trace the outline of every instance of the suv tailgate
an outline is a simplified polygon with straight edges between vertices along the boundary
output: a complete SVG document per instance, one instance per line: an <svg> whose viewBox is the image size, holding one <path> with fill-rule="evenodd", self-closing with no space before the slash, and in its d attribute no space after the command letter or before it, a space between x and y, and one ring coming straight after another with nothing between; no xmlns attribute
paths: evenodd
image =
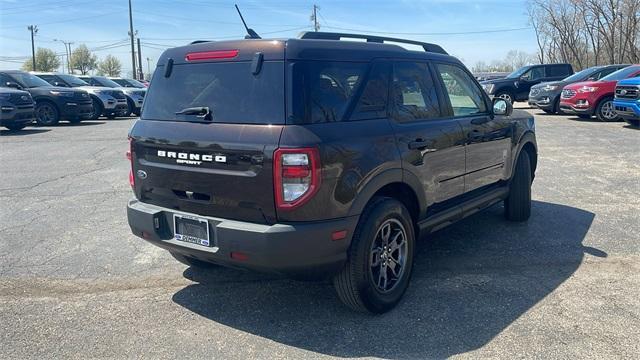
<svg viewBox="0 0 640 360"><path fill-rule="evenodd" d="M260 125L199 123L160 121L137 121L131 132L133 169L136 197L141 201L177 210L203 215L260 223L274 223L276 218L273 185L272 155L277 146L282 129L282 125Z"/></svg>

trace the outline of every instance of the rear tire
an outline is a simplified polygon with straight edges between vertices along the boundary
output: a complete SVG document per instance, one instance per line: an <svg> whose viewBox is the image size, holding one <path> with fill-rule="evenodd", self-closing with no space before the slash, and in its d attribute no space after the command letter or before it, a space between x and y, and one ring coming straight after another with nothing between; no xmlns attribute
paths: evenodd
<svg viewBox="0 0 640 360"><path fill-rule="evenodd" d="M395 199L383 197L375 197L364 211L356 228L348 254L347 262L339 274L334 277L333 284L341 301L350 308L360 312L383 313L392 309L400 301L408 286L412 270L415 239L413 222L409 212L403 204Z"/></svg>
<svg viewBox="0 0 640 360"><path fill-rule="evenodd" d="M205 262L194 258L188 257L178 253L172 252L169 253L178 261L183 264L188 266L193 267L204 269L216 267L216 265L211 263Z"/></svg>
<svg viewBox="0 0 640 360"><path fill-rule="evenodd" d="M528 152L523 150L518 159L513 177L509 186L509 192L508 197L504 200L505 218L510 221L521 222L528 220L531 213L531 187L532 179L530 158Z"/></svg>

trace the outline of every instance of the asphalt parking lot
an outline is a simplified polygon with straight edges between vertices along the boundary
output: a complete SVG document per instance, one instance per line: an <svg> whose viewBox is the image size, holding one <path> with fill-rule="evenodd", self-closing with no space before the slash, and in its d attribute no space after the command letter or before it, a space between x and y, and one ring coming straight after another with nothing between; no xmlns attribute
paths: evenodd
<svg viewBox="0 0 640 360"><path fill-rule="evenodd" d="M534 187L532 219L524 225L504 222L501 204L430 236L419 243L412 282L403 302L392 312L376 317L352 313L341 305L328 282L304 283L265 275L220 268L200 272L177 263L167 253L131 235L126 220L125 208L129 195L126 134L134 119L90 121L79 125L62 124L57 127L34 127L18 133L0 132L0 358L130 358L144 356L159 358L195 357L222 358L380 357L389 358L495 357L590 358L635 358L640 351L640 131L621 123L603 123L542 114L528 109L536 115L540 158Z"/></svg>

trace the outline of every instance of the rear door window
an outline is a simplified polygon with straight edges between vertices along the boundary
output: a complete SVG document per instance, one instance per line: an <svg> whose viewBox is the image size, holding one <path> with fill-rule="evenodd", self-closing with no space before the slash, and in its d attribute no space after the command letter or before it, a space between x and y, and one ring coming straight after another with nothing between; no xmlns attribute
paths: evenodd
<svg viewBox="0 0 640 360"><path fill-rule="evenodd" d="M396 121L401 122L408 122L441 117L441 115L436 88L428 67L426 63L406 62L396 62L393 67L392 96L393 116Z"/></svg>
<svg viewBox="0 0 640 360"><path fill-rule="evenodd" d="M153 78L145 99L145 104L141 118L151 120L200 121L194 114L176 114L190 108L208 108L213 123L264 124L285 124L284 65L282 61L265 61L259 74L253 75L250 62L235 62L188 64L174 65L169 78L164 76L164 66L159 66Z"/></svg>
<svg viewBox="0 0 640 360"><path fill-rule="evenodd" d="M347 114L350 106L353 102L363 81L369 64L365 63L360 63L329 61L299 61L292 64L292 71L291 92L292 102L291 123L307 124L343 121Z"/></svg>

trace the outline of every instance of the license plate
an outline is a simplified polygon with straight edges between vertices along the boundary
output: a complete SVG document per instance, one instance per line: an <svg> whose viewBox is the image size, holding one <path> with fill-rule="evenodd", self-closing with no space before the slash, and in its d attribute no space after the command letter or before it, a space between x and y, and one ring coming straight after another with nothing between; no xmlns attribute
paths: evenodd
<svg viewBox="0 0 640 360"><path fill-rule="evenodd" d="M175 239L180 241L209 247L211 246L210 238L209 225L207 219L183 215L174 214L174 225Z"/></svg>

